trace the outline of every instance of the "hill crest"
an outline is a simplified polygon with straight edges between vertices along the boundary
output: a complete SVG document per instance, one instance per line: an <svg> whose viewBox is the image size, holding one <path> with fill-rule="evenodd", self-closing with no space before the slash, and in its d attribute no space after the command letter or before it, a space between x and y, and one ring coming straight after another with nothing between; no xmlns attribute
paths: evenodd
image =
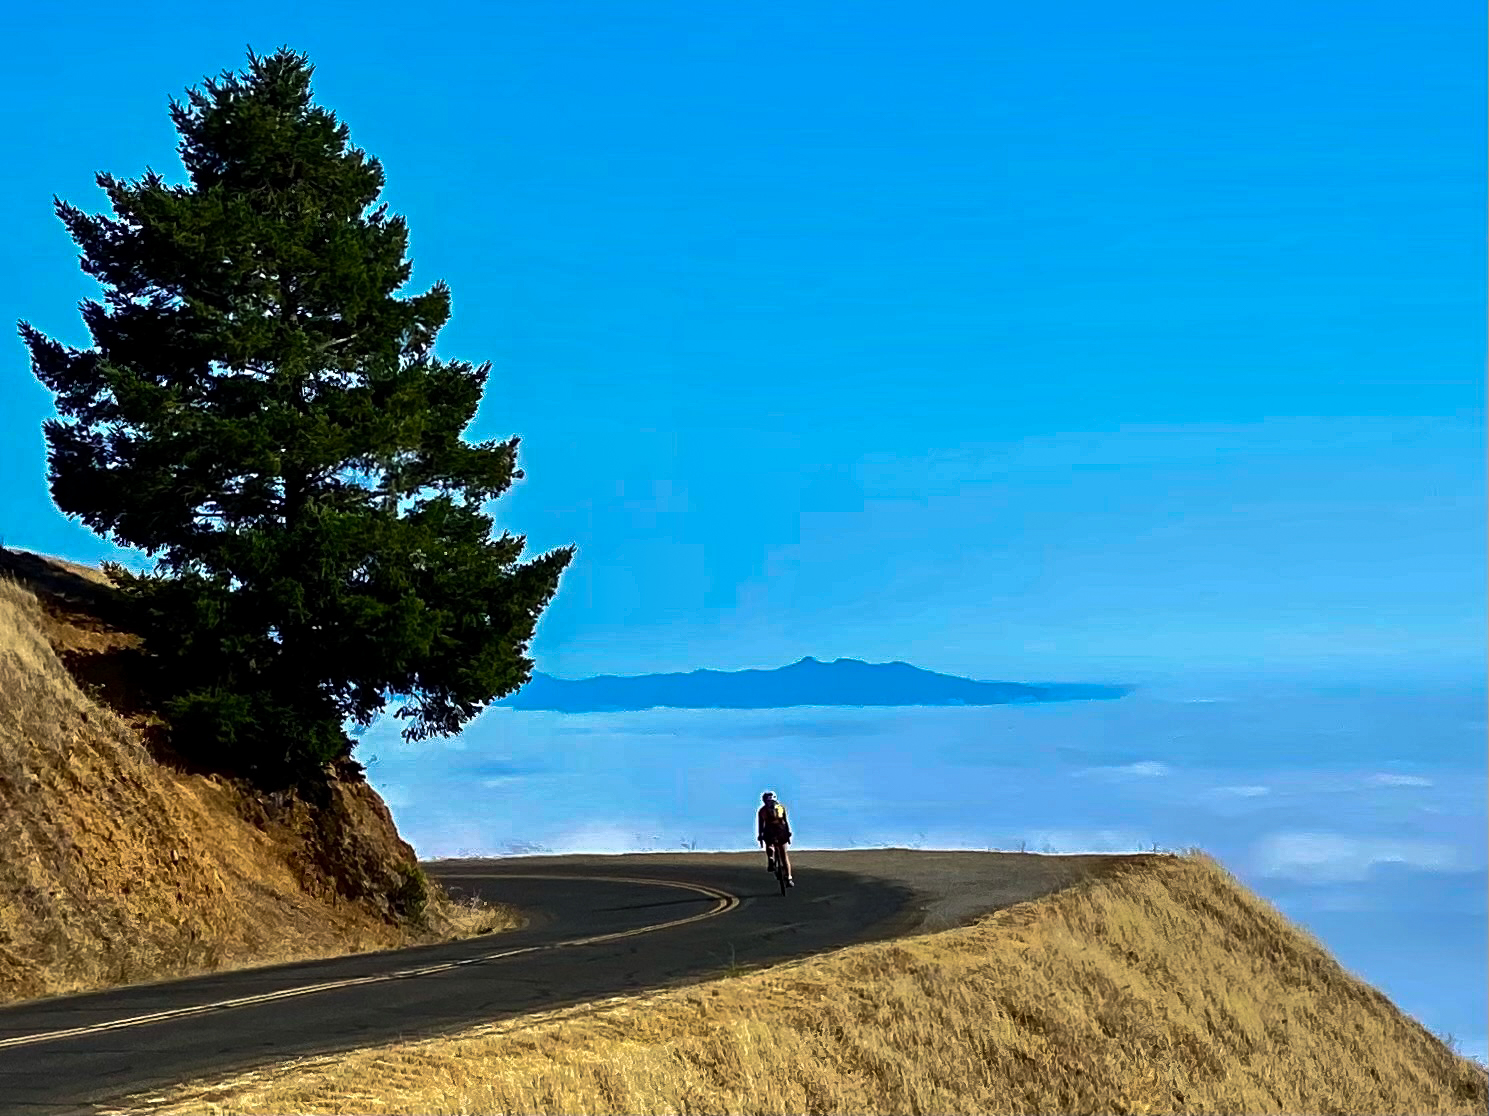
<svg viewBox="0 0 1489 1116"><path fill-rule="evenodd" d="M537 671L524 688L494 704L505 708L573 713L641 711L658 708L717 709L753 709L810 706L879 707L1025 704L1085 700L1115 700L1132 692L1134 686L1085 683L1024 683L976 680L924 670L902 661L871 663L845 657L828 662L808 656L784 667L723 671L702 668L691 671L624 676L604 675L568 680Z"/></svg>

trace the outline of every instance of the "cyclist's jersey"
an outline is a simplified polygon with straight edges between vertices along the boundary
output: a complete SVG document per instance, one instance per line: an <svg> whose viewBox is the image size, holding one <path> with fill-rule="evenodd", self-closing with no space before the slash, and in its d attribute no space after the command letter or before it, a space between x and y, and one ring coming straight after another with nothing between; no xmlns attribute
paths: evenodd
<svg viewBox="0 0 1489 1116"><path fill-rule="evenodd" d="M786 809L782 803L776 802L762 806L757 813L757 827L759 838L764 839L768 836L789 836L790 830Z"/></svg>

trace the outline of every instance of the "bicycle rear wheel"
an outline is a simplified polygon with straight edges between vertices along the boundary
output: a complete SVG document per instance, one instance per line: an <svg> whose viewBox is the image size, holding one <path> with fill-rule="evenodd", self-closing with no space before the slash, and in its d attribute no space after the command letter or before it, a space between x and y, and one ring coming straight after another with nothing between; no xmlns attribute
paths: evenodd
<svg viewBox="0 0 1489 1116"><path fill-rule="evenodd" d="M776 866L776 872L781 894L786 895L788 891L788 876L783 857L778 854Z"/></svg>

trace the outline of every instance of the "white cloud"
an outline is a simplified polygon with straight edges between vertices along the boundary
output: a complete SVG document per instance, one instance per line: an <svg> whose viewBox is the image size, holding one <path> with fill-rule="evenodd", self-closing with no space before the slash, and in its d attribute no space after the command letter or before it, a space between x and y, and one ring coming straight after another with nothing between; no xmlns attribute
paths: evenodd
<svg viewBox="0 0 1489 1116"><path fill-rule="evenodd" d="M1212 795L1228 797L1253 798L1271 795L1271 787L1259 785L1234 785L1213 788L1210 792Z"/></svg>
<svg viewBox="0 0 1489 1116"><path fill-rule="evenodd" d="M1155 761L1141 761L1126 765L1091 767L1077 772L1078 775L1093 775L1111 777L1135 777L1146 778L1167 776L1172 772L1172 768L1163 763Z"/></svg>
<svg viewBox="0 0 1489 1116"><path fill-rule="evenodd" d="M1022 836L1028 852L1041 852L1048 850L1063 854L1118 853L1151 850L1155 843L1135 831L1106 829L1092 830L1066 829L1031 830Z"/></svg>
<svg viewBox="0 0 1489 1116"><path fill-rule="evenodd" d="M1482 1065L1489 1065L1489 1037L1479 1036L1471 1039L1461 1040L1459 1044L1459 1050L1462 1055L1475 1061Z"/></svg>
<svg viewBox="0 0 1489 1116"><path fill-rule="evenodd" d="M422 860L444 857L477 857L493 855L501 851L499 845L492 840L483 822L467 820L430 820L407 827L400 824L400 830Z"/></svg>
<svg viewBox="0 0 1489 1116"><path fill-rule="evenodd" d="M1327 832L1283 832L1270 835L1254 846L1256 868L1262 875L1317 882L1361 881L1367 878L1372 868L1379 864L1400 864L1427 871L1447 871L1458 867L1459 859L1453 847L1442 843L1406 839L1358 838Z"/></svg>
<svg viewBox="0 0 1489 1116"><path fill-rule="evenodd" d="M567 830L544 842L558 854L614 854L645 851L666 847L662 835L648 833L641 827L606 823L588 823Z"/></svg>
<svg viewBox="0 0 1489 1116"><path fill-rule="evenodd" d="M1368 781L1375 785L1385 786L1418 787L1430 787L1434 785L1432 780L1419 776L1388 773L1379 773L1371 775Z"/></svg>

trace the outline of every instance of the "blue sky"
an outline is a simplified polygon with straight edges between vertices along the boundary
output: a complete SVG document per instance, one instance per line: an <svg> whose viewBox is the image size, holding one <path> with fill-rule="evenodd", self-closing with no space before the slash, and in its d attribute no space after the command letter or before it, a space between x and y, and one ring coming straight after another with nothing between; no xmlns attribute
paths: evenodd
<svg viewBox="0 0 1489 1116"><path fill-rule="evenodd" d="M455 306L439 352L497 366L474 435L521 434L527 479L500 506L500 521L541 549L576 541L580 551L538 633L539 667L561 675L783 664L805 655L893 659L980 678L1122 677L1206 671L1482 673L1485 641L1484 10L1457 0L1439 4L1072 5L626 4L214 5L193 14L92 4L10 13L0 49L0 120L13 144L0 196L9 224L0 296L9 313L73 344L87 343L75 303L93 293L49 198L103 210L93 173L181 175L166 98L281 42L312 56L317 96L386 167L389 205L410 220L414 291L448 280ZM0 352L0 533L6 543L92 561L112 551L50 506L39 426L51 405L14 337Z"/></svg>

